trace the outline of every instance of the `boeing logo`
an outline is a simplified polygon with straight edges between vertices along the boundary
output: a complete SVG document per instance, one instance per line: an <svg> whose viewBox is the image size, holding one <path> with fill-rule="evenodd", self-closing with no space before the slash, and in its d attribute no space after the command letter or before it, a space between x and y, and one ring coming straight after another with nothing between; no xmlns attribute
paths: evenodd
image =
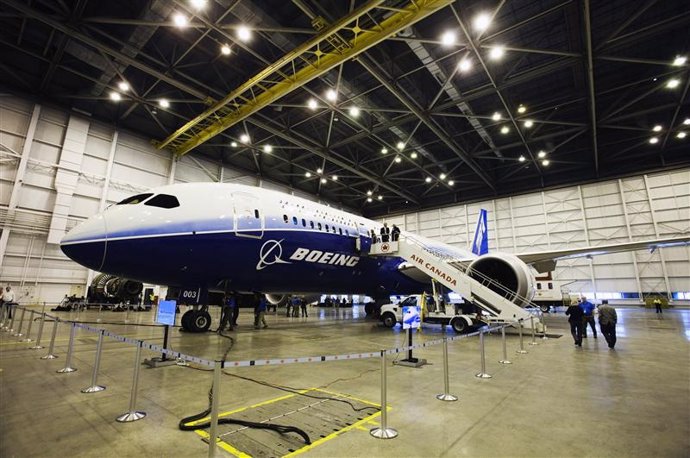
<svg viewBox="0 0 690 458"><path fill-rule="evenodd" d="M296 249L289 259L293 261L301 261L340 266L354 267L359 261L359 257L355 256L317 250L312 250L300 247ZM284 239L279 240L268 240L261 247L259 255L259 260L256 266L256 270L261 270L269 266L276 264L291 264L293 263L282 259L282 255L283 251L281 243Z"/></svg>
<svg viewBox="0 0 690 458"><path fill-rule="evenodd" d="M259 260L256 266L256 270L261 270L268 266L275 264L291 264L291 263L282 259L282 247L281 243L284 239L278 240L269 240L264 243L260 249Z"/></svg>

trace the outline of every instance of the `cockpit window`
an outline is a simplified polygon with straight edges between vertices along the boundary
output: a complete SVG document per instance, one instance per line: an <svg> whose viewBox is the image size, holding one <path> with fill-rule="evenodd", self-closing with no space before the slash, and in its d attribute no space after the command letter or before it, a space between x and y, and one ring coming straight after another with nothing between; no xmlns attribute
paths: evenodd
<svg viewBox="0 0 690 458"><path fill-rule="evenodd" d="M175 196L163 194L159 194L147 201L144 205L157 207L169 209L172 208L179 207L180 205L178 200Z"/></svg>
<svg viewBox="0 0 690 458"><path fill-rule="evenodd" d="M141 194L129 197L117 203L116 205L132 205L139 204L153 195L152 193L144 193L146 194Z"/></svg>

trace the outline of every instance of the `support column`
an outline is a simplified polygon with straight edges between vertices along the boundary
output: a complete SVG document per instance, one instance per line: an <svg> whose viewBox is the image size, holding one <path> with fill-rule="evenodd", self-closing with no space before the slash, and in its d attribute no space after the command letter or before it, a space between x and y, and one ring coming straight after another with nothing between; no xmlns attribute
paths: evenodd
<svg viewBox="0 0 690 458"><path fill-rule="evenodd" d="M549 234L548 225L548 220L546 207L545 200L545 194L542 190L541 194L542 200L542 206L544 221L544 228L545 234L547 238L547 245L549 250L551 249L550 232Z"/></svg>
<svg viewBox="0 0 690 458"><path fill-rule="evenodd" d="M35 133L36 127L40 116L41 106L37 104L34 107L25 138L10 198L6 220L2 228L2 232L0 235L0 269L3 264L4 256L5 255L10 233L9 222L13 220L16 207L17 207L22 186Z"/></svg>
<svg viewBox="0 0 690 458"><path fill-rule="evenodd" d="M655 233L656 239L660 238L660 236L653 206L653 200L651 196L650 189L648 181L648 175L643 175L646 193L650 210L650 213ZM671 302L671 293L672 293L666 267L665 258L662 250L659 250L659 255L663 274L667 293L669 298L669 302Z"/></svg>
<svg viewBox="0 0 690 458"><path fill-rule="evenodd" d="M496 212L496 203L495 199L492 199L492 213L494 232L495 235L496 251L500 251L500 237L498 232L498 228Z"/></svg>
<svg viewBox="0 0 690 458"><path fill-rule="evenodd" d="M509 197L509 209L510 217L511 229L511 233L513 241L513 253L517 253L517 247L515 229L514 217L513 214L512 197Z"/></svg>
<svg viewBox="0 0 690 458"><path fill-rule="evenodd" d="M577 186L581 212L582 216L583 228L587 246L591 246L590 238L589 238L587 222L585 211L583 195L581 186ZM590 277L593 288L594 299L596 299L597 289L596 282L593 265L593 261L591 257L588 257L588 261L590 270Z"/></svg>
<svg viewBox="0 0 690 458"><path fill-rule="evenodd" d="M175 175L178 158L175 156L173 152L171 155L171 161L170 170L168 178L167 184L170 185L174 184Z"/></svg>
<svg viewBox="0 0 690 458"><path fill-rule="evenodd" d="M55 186L57 193L51 219L47 241L49 243L58 244L65 233L67 221L71 206L73 194L76 188L82 164L90 123L87 119L72 114L69 119L55 179Z"/></svg>
<svg viewBox="0 0 690 458"><path fill-rule="evenodd" d="M622 206L624 214L624 218L627 230L628 235L628 239L631 243L633 241L630 223L629 215L627 209L627 205L626 200L624 194L622 180L618 179L617 181L621 199ZM635 278L640 302L643 302L643 299L641 283L635 250L630 252L635 271Z"/></svg>

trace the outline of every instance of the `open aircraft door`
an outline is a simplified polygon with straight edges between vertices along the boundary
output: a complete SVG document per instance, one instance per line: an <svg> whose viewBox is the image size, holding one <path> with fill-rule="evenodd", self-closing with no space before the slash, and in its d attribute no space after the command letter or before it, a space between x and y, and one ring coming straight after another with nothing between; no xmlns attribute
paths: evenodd
<svg viewBox="0 0 690 458"><path fill-rule="evenodd" d="M257 197L249 193L240 192L233 193L234 216L235 222L234 226L236 235L239 236L259 239L263 237L264 225L264 215L261 214L260 201Z"/></svg>
<svg viewBox="0 0 690 458"><path fill-rule="evenodd" d="M370 235L367 229L361 222L358 226L358 237L356 241L356 247L358 252L363 255L369 254L371 248L372 240Z"/></svg>

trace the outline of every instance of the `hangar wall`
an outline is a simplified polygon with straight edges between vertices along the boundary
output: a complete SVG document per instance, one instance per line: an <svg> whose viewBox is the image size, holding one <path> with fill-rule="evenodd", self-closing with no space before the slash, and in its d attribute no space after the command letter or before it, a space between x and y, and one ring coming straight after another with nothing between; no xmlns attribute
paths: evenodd
<svg viewBox="0 0 690 458"><path fill-rule="evenodd" d="M81 115L43 106L6 94L0 94L0 232L0 285L12 284L20 301L58 301L66 294L84 295L92 274L63 255L57 243L65 232L103 208L141 190L170 183L209 181L231 182L264 187L294 194L315 201L314 196L290 189L214 162L189 155L173 162L171 152L156 150L146 138L120 131Z"/></svg>
<svg viewBox="0 0 690 458"><path fill-rule="evenodd" d="M690 168L673 171L650 174L577 186L573 186L427 211L416 212L388 218L389 224L396 224L401 228L457 246L469 247L473 237L480 208L488 209L489 250L517 253L660 238L683 234L690 232ZM642 251L607 255L559 262L553 275L554 279L568 283L567 288L571 291L591 294L597 291L597 299L617 298L618 293L635 293L641 296L655 292L682 292L690 299L690 247L674 247L651 253Z"/></svg>

